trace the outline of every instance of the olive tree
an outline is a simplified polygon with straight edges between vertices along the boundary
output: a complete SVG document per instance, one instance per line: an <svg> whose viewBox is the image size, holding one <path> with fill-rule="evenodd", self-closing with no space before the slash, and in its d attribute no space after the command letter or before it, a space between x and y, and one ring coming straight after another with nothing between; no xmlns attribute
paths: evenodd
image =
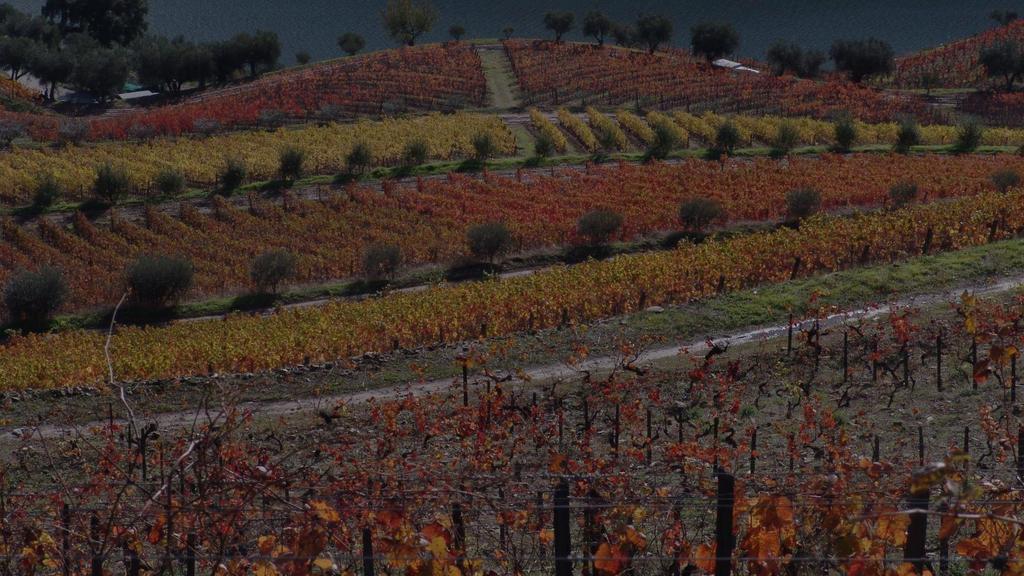
<svg viewBox="0 0 1024 576"><path fill-rule="evenodd" d="M477 258L493 264L497 257L507 252L511 245L511 233L506 225L501 222L488 222L471 227L467 232L467 243L471 253Z"/></svg>
<svg viewBox="0 0 1024 576"><path fill-rule="evenodd" d="M891 72L894 68L894 51L888 43L874 38L870 38L862 40L838 40L833 43L830 52L830 56L834 63L837 70L846 73L853 82L859 83L868 77Z"/></svg>
<svg viewBox="0 0 1024 576"><path fill-rule="evenodd" d="M726 215L725 209L718 200L707 198L694 198L681 203L679 210L679 218L682 225L689 231L702 232L713 223L725 219Z"/></svg>
<svg viewBox="0 0 1024 576"><path fill-rule="evenodd" d="M347 32L338 38L337 44L341 50L350 56L353 56L362 50L365 46L365 39L359 34L351 32Z"/></svg>
<svg viewBox="0 0 1024 576"><path fill-rule="evenodd" d="M573 29L575 17L571 12L547 12L544 17L544 24L545 28L551 31L555 34L555 42L560 43L564 35Z"/></svg>
<svg viewBox="0 0 1024 576"><path fill-rule="evenodd" d="M786 198L787 206L787 216L793 220L801 220L809 217L815 214L819 211L821 203L821 194L817 189L806 187L793 190L788 193Z"/></svg>
<svg viewBox="0 0 1024 576"><path fill-rule="evenodd" d="M1012 41L1007 41L984 48L979 55L979 62L984 69L987 76L991 78L996 77L1002 78L1006 91L1012 91L1015 85L1024 74L1024 50L1019 43Z"/></svg>
<svg viewBox="0 0 1024 576"><path fill-rule="evenodd" d="M374 244L367 248L363 258L363 271L367 278L371 280L391 280L394 276L401 264L401 251L399 247L391 244Z"/></svg>
<svg viewBox="0 0 1024 576"><path fill-rule="evenodd" d="M709 62L733 53L739 45L739 35L731 24L721 23L702 23L691 27L691 48L694 55L705 58Z"/></svg>
<svg viewBox="0 0 1024 576"><path fill-rule="evenodd" d="M297 259L295 255L285 249L277 249L265 252L254 259L250 271L250 279L258 292L264 294L277 294L281 285L295 276Z"/></svg>
<svg viewBox="0 0 1024 576"><path fill-rule="evenodd" d="M591 11L586 14L583 20L583 24L582 31L585 36L593 37L598 46L603 46L607 37L610 33L613 26L613 22L608 16L601 12L597 11Z"/></svg>
<svg viewBox="0 0 1024 576"><path fill-rule="evenodd" d="M660 45L670 41L673 34L673 24L668 18L658 15L646 15L639 18L636 24L635 39L638 43L645 44L651 54L655 53Z"/></svg>
<svg viewBox="0 0 1024 576"><path fill-rule="evenodd" d="M608 242L611 238L621 227L624 221L620 214L606 209L596 209L581 216L577 223L577 232L584 237L593 245L602 245Z"/></svg>
<svg viewBox="0 0 1024 576"><path fill-rule="evenodd" d="M35 271L24 271L14 274L7 282L4 289L4 301L9 322L27 327L43 327L63 303L67 293L67 287L61 271L51 267L45 267Z"/></svg>
<svg viewBox="0 0 1024 576"><path fill-rule="evenodd" d="M418 38L432 29L438 18L438 14L433 5L426 0L388 0L382 14L384 25L389 34L398 43L409 46L413 46Z"/></svg>
<svg viewBox="0 0 1024 576"><path fill-rule="evenodd" d="M191 288L194 275L193 264L188 259L166 256L145 256L140 257L131 264L126 273L128 286L135 302L146 308L157 310L175 305Z"/></svg>

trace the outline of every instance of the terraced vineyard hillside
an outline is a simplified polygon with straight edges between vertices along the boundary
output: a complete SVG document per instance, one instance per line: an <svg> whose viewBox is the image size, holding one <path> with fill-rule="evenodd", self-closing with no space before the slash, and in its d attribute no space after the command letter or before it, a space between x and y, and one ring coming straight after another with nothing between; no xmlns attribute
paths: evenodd
<svg viewBox="0 0 1024 576"><path fill-rule="evenodd" d="M87 0L71 0L36 17L0 7L0 91L6 107L0 117L0 575L449 576L939 575L1024 573L1024 435L1018 366L1024 343L1024 140L1013 77L998 87L986 52L1019 40L1014 14L998 11L999 28L936 49L896 58L882 40L838 42L827 73L818 54L797 42L777 45L762 63L744 57L737 31L726 24L700 23L686 36L657 13L623 24L597 12L543 16L555 39L469 39L459 23L448 23L451 42L421 45L440 17L427 2L388 0L380 15L399 48L358 55L366 43L355 31L337 39L345 58L284 67L274 33L257 31L214 42L162 38L132 27L127 0L85 24ZM758 70L724 69L723 56ZM32 49L32 61L16 63L19 48ZM33 97L32 74L47 94Z"/></svg>

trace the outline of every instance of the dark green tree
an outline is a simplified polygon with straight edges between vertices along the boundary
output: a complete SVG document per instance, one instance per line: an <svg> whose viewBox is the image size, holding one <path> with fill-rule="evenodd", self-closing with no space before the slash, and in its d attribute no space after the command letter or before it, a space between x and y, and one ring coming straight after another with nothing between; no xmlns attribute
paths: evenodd
<svg viewBox="0 0 1024 576"><path fill-rule="evenodd" d="M981 145L984 132L983 128L977 121L969 120L960 125L957 130L957 136L952 148L954 152L961 154L972 153Z"/></svg>
<svg viewBox="0 0 1024 576"><path fill-rule="evenodd" d="M416 139L407 143L404 148L402 158L402 165L410 168L421 165L426 162L429 154L429 146L426 140L422 139Z"/></svg>
<svg viewBox="0 0 1024 576"><path fill-rule="evenodd" d="M338 38L338 45L341 50L350 56L353 56L362 50L365 46L365 39L359 34L351 32L347 32Z"/></svg>
<svg viewBox="0 0 1024 576"><path fill-rule="evenodd" d="M586 14L583 20L583 24L582 31L585 36L593 37L598 46L603 46L607 37L610 33L613 26L613 22L608 16L601 12L597 11L591 11Z"/></svg>
<svg viewBox="0 0 1024 576"><path fill-rule="evenodd" d="M741 136L739 131L735 124L731 121L727 121L720 125L716 133L714 148L718 153L731 155L740 143Z"/></svg>
<svg viewBox="0 0 1024 576"><path fill-rule="evenodd" d="M834 151L846 153L854 146L858 137L858 131L852 117L848 114L842 114L836 120L833 127L834 131L835 142Z"/></svg>
<svg viewBox="0 0 1024 576"><path fill-rule="evenodd" d="M241 48L244 62L248 68L250 77L256 77L260 71L270 70L276 66L281 53L281 43L276 32L260 30L251 35L244 33L236 36L235 40Z"/></svg>
<svg viewBox="0 0 1024 576"><path fill-rule="evenodd" d="M281 150L279 154L279 173L281 178L286 182L290 183L301 177L304 169L305 157L305 152L298 148L288 147Z"/></svg>
<svg viewBox="0 0 1024 576"><path fill-rule="evenodd" d="M575 21L575 17L572 12L558 11L556 12L549 12L545 14L543 21L546 29L554 33L556 43L560 43L564 35L572 30Z"/></svg>
<svg viewBox="0 0 1024 576"><path fill-rule="evenodd" d="M920 144L921 138L920 129L916 121L912 118L904 118L901 122L897 134L897 141L893 149L900 153L905 153L909 152L912 146L916 146Z"/></svg>
<svg viewBox="0 0 1024 576"><path fill-rule="evenodd" d="M60 44L61 36L61 31L58 27L42 17L31 16L14 9L9 3L0 4L0 36L15 38L26 38L40 43L50 48L56 48Z"/></svg>
<svg viewBox="0 0 1024 576"><path fill-rule="evenodd" d="M179 93L186 82L203 80L208 75L209 67L198 66L198 47L180 36L173 39L163 37L149 36L136 43L133 47L133 57L136 76L143 85L158 87L162 90L174 94Z"/></svg>
<svg viewBox="0 0 1024 576"><path fill-rule="evenodd" d="M636 41L645 45L651 54L655 53L660 45L671 41L673 33L673 24L667 17L656 15L646 15L639 18L636 25L636 30L635 37Z"/></svg>
<svg viewBox="0 0 1024 576"><path fill-rule="evenodd" d="M351 176L361 176L369 167L373 161L373 155L369 145L364 142L356 142L346 156L346 163L348 171Z"/></svg>
<svg viewBox="0 0 1024 576"><path fill-rule="evenodd" d="M224 193L229 194L241 186L244 182L247 176L247 166L243 159L235 157L226 158L225 164L219 175L221 189Z"/></svg>
<svg viewBox="0 0 1024 576"><path fill-rule="evenodd" d="M34 212L39 213L51 207L62 195L62 188L52 174L44 174L37 182L33 195L31 207Z"/></svg>
<svg viewBox="0 0 1024 576"><path fill-rule="evenodd" d="M616 44L623 47L632 47L636 42L636 33L633 26L615 23L610 33Z"/></svg>
<svg viewBox="0 0 1024 576"><path fill-rule="evenodd" d="M1019 173L1013 169L1008 168L997 171L991 175L990 179L996 188L1001 193L1005 193L1014 188L1017 188L1021 183L1021 177Z"/></svg>
<svg viewBox="0 0 1024 576"><path fill-rule="evenodd" d="M185 296L192 286L194 271L192 263L184 258L161 256L141 256L130 265L126 271L127 283L134 301L149 309L160 310L174 305Z"/></svg>
<svg viewBox="0 0 1024 576"><path fill-rule="evenodd" d="M1019 15L1016 11L1004 10L994 10L989 15L990 18L1001 26L1005 26L1017 20Z"/></svg>
<svg viewBox="0 0 1024 576"><path fill-rule="evenodd" d="M284 249L276 249L261 254L253 261L250 271L250 278L254 287L260 294L277 294L282 284L294 277L296 271L297 259L294 254Z"/></svg>
<svg viewBox="0 0 1024 576"><path fill-rule="evenodd" d="M512 240L511 232L503 222L488 222L471 227L467 232L467 243L472 254L477 258L493 264L496 258L509 250Z"/></svg>
<svg viewBox="0 0 1024 576"><path fill-rule="evenodd" d="M65 50L72 55L73 69L69 78L69 83L73 88L90 93L101 101L106 101L120 92L129 76L130 65L127 53L121 47L105 48L92 40L81 35L74 35L65 41L67 46Z"/></svg>
<svg viewBox="0 0 1024 576"><path fill-rule="evenodd" d="M731 54L739 47L739 35L732 25L724 23L703 23L691 27L691 47L694 55L705 58L709 62Z"/></svg>
<svg viewBox="0 0 1024 576"><path fill-rule="evenodd" d="M1007 91L1012 91L1016 82L1024 75L1024 50L1019 43L1012 41L1006 41L983 49L979 56L979 62L983 67L988 77L1002 77Z"/></svg>
<svg viewBox="0 0 1024 576"><path fill-rule="evenodd" d="M57 24L63 33L85 32L106 47L117 45L127 46L144 34L147 29L148 5L147 0L46 0L42 10L44 17Z"/></svg>
<svg viewBox="0 0 1024 576"><path fill-rule="evenodd" d="M105 163L97 167L93 190L96 197L110 205L115 205L131 192L131 184L130 179L126 171L122 168L116 167L109 163Z"/></svg>
<svg viewBox="0 0 1024 576"><path fill-rule="evenodd" d="M801 220L809 217L815 214L820 210L821 202L821 193L816 189L808 187L793 190L788 193L786 198L787 204L787 214L790 219L795 220Z"/></svg>
<svg viewBox="0 0 1024 576"><path fill-rule="evenodd" d="M587 213L580 217L577 223L577 232L595 246L602 245L608 242L621 227L623 223L623 216L613 211L605 209L597 209Z"/></svg>
<svg viewBox="0 0 1024 576"><path fill-rule="evenodd" d="M404 45L413 46L418 38L432 29L438 18L438 14L435 8L426 0L388 0L382 14L385 28L395 41Z"/></svg>
<svg viewBox="0 0 1024 576"><path fill-rule="evenodd" d="M237 36L236 39L213 43L209 47L212 63L213 73L219 82L225 82L229 80L245 67L246 61L246 51L245 46L237 42Z"/></svg>
<svg viewBox="0 0 1024 576"><path fill-rule="evenodd" d="M894 51L888 43L874 38L869 38L864 40L837 40L831 47L830 56L834 63L837 70L848 74L853 82L859 83L868 77L891 72L894 68Z"/></svg>
<svg viewBox="0 0 1024 576"><path fill-rule="evenodd" d="M157 190L162 196L170 198L177 196L184 192L187 186L186 177L181 171L173 168L167 168L160 171L154 179L154 184Z"/></svg>
<svg viewBox="0 0 1024 576"><path fill-rule="evenodd" d="M401 264L401 251L399 247L395 245L385 244L374 244L369 246L364 254L363 263L363 270L368 279L373 280L391 280L394 276Z"/></svg>
<svg viewBox="0 0 1024 576"><path fill-rule="evenodd" d="M30 328L43 328L63 303L67 293L67 286L60 271L50 267L45 267L37 271L24 271L13 275L4 287L4 301L7 311L8 320L17 325Z"/></svg>
<svg viewBox="0 0 1024 576"><path fill-rule="evenodd" d="M766 60L775 75L780 76L787 73L794 74L798 74L802 66L803 56L803 49L794 42L782 40L778 40L769 46L766 52Z"/></svg>
<svg viewBox="0 0 1024 576"><path fill-rule="evenodd" d="M2 37L0 41L0 67L8 71L11 80L18 80L29 72L37 54L46 50L45 46L38 42L26 37Z"/></svg>
<svg viewBox="0 0 1024 576"><path fill-rule="evenodd" d="M39 50L34 56L31 65L31 72L43 85L47 100L53 100L58 86L65 83L69 80L74 69L74 63L70 55L65 51L54 49Z"/></svg>
<svg viewBox="0 0 1024 576"><path fill-rule="evenodd" d="M816 50L805 50L795 43L790 41L779 40L772 44L766 52L766 59L775 75L792 74L804 78L814 78L820 74L820 69L826 59L825 55L821 52Z"/></svg>
<svg viewBox="0 0 1024 576"><path fill-rule="evenodd" d="M727 213L719 201L709 198L694 198L681 203L679 210L679 220L688 231L703 232L714 222L725 220Z"/></svg>
<svg viewBox="0 0 1024 576"><path fill-rule="evenodd" d="M889 190L890 202L893 208L902 208L912 203L917 198L919 190L917 184L911 181L905 181L894 184Z"/></svg>

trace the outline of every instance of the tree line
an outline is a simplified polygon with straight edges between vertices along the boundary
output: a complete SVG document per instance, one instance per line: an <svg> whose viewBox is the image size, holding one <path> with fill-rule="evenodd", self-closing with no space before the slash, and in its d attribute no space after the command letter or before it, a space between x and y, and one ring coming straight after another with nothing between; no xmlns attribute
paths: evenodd
<svg viewBox="0 0 1024 576"><path fill-rule="evenodd" d="M196 43L181 36L170 38L148 33L148 0L46 0L39 15L28 15L6 3L0 4L0 67L15 81L29 74L38 79L48 100L55 100L57 86L64 85L93 95L102 102L117 94L131 77L143 85L175 96L186 86L205 87L211 81L222 83L238 77L255 77L278 66L282 48L276 32L260 30L237 34L226 40ZM835 69L857 82L893 72L896 57L891 46L882 40L869 38L835 41L827 54L784 39L770 45L765 60L775 75L791 74L803 78L819 78L824 64L831 59ZM587 12L579 22L580 31L602 48L609 40L620 46L647 50L652 54L673 39L674 23L663 15L643 14L633 23L618 22L597 10ZM435 27L440 15L429 0L388 0L380 15L386 32L400 45L411 46ZM978 59L988 77L1000 79L1008 92L1024 78L1024 46L1012 39L984 48ZM741 38L732 24L709 22L690 27L690 47L693 54L709 62L735 54ZM572 12L552 11L543 15L543 23L558 43L577 26L577 17ZM337 46L350 57L365 49L366 41L359 33L348 32L338 37ZM989 15L997 24L1006 26L1017 20L1016 12L997 10ZM452 39L459 42L467 32L464 26L455 23L447 30ZM300 65L310 62L309 53L295 54ZM507 27L502 34L508 39L515 31Z"/></svg>
<svg viewBox="0 0 1024 576"><path fill-rule="evenodd" d="M0 4L0 66L14 81L30 75L38 79L44 88L44 98L55 100L57 87L63 85L92 94L101 102L115 96L132 77L142 85L175 95L188 84L203 88L211 81L224 82L242 76L253 78L278 66L283 49L276 32L263 30L239 33L228 39L214 42L194 42L180 35L173 38L148 33L148 0L47 0L38 16L24 13L7 3ZM411 46L434 26L438 18L437 10L425 0L389 0L381 15L385 29L399 44ZM338 38L337 45L346 55L353 56L366 48L365 38L356 32L346 32ZM456 24L448 30L457 42L467 32L463 26ZM296 62L304 65L312 59L307 52L298 52Z"/></svg>
<svg viewBox="0 0 1024 576"><path fill-rule="evenodd" d="M827 54L821 50L807 49L792 41L778 39L766 50L766 61L774 75L790 74L802 78L818 78L825 63L831 59L835 70L848 76L851 81L859 83L869 78L891 73L895 66L895 53L891 44L872 37L864 39L842 39L834 41ZM609 38L620 46L630 48L645 48L653 55L661 45L671 42L674 24L667 17L658 15L641 15L634 25L614 21L601 11L589 11L580 21L580 30L585 37L592 38L597 46L603 47ZM709 62L734 54L740 43L740 36L736 29L729 23L706 22L695 25L690 29L690 47L693 55ZM1024 47L1020 42L1009 40L984 49L980 56L980 62L989 77L1002 78L1008 91L1024 78ZM575 14L565 11L553 11L545 14L543 21L545 28L551 32L556 43L562 42L565 36L576 28L577 20ZM1017 12L997 10L990 13L990 18L1002 27L1018 20ZM511 29L506 29L506 37L511 35Z"/></svg>
<svg viewBox="0 0 1024 576"><path fill-rule="evenodd" d="M275 32L239 33L226 41L196 43L179 36L172 39L148 34L148 8L145 0L47 0L38 17L23 13L6 3L0 5L0 67L8 72L13 81L32 74L43 85L45 98L55 99L57 86L66 85L91 94L101 101L116 95L133 74L141 84L174 93L191 81L203 87L210 80L226 81L240 74L252 76L276 66L282 47Z"/></svg>

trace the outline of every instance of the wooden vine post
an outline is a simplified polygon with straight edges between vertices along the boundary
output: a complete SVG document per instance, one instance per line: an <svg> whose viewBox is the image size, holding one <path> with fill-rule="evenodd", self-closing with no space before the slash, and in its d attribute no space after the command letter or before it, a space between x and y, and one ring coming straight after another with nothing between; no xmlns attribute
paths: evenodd
<svg viewBox="0 0 1024 576"><path fill-rule="evenodd" d="M922 575L926 560L927 519L929 502L929 486L922 481L922 476L928 473L923 469L914 475L910 493L907 500L909 510L910 522L907 529L907 535L904 553L904 562L913 564L917 573Z"/></svg>
<svg viewBox="0 0 1024 576"><path fill-rule="evenodd" d="M732 569L732 556L735 544L735 538L733 532L733 511L735 499L735 480L733 476L718 468L716 475L718 483L717 496L715 572L715 576L730 576Z"/></svg>
<svg viewBox="0 0 1024 576"><path fill-rule="evenodd" d="M454 545L456 552L456 560L457 566L461 567L464 565L464 561L466 554L466 530L463 517L461 504L457 502L452 504L452 522L454 530Z"/></svg>
<svg viewBox="0 0 1024 576"><path fill-rule="evenodd" d="M99 519L94 511L90 519L90 537L92 549L91 560L91 576L104 576L103 561L102 546L100 542L99 525Z"/></svg>
<svg viewBox="0 0 1024 576"><path fill-rule="evenodd" d="M1024 483L1024 426L1020 426L1018 429L1017 448L1017 456L1016 460L1018 481Z"/></svg>
<svg viewBox="0 0 1024 576"><path fill-rule="evenodd" d="M572 576L573 569L571 539L570 510L569 498L570 494L568 481L563 478L559 482L554 491L553 498L554 532L555 564L555 576Z"/></svg>
<svg viewBox="0 0 1024 576"><path fill-rule="evenodd" d="M61 542L61 556L62 572L64 576L69 576L71 572L70 562L71 550L70 540L71 528L71 513L70 508L67 503L62 503L60 510Z"/></svg>
<svg viewBox="0 0 1024 576"><path fill-rule="evenodd" d="M363 572L363 576L374 576L374 563L371 528L365 526L362 531L362 550Z"/></svg>

